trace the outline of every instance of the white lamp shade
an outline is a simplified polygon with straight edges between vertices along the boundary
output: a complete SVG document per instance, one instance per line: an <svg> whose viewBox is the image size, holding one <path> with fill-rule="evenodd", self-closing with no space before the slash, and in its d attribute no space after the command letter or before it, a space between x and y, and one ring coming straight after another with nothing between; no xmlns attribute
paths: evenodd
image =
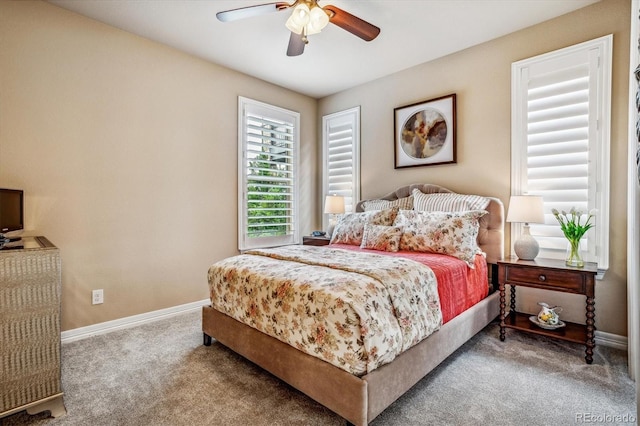
<svg viewBox="0 0 640 426"><path fill-rule="evenodd" d="M542 196L533 196L521 195L519 196L512 196L511 195L506 222L532 223L544 223L543 200Z"/></svg>
<svg viewBox="0 0 640 426"><path fill-rule="evenodd" d="M325 199L324 213L331 214L343 214L345 211L345 201L343 196L332 195L328 195Z"/></svg>

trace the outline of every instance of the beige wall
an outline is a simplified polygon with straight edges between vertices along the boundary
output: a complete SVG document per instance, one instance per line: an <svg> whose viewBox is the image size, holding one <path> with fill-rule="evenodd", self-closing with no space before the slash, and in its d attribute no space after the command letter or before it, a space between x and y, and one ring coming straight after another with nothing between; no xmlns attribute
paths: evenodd
<svg viewBox="0 0 640 426"><path fill-rule="evenodd" d="M208 266L214 261L237 253L237 97L241 95L301 112L302 206L307 206L303 212L302 232L310 232L315 211L317 108L318 101L207 62L40 1L0 2L0 186L26 190L26 225L30 232L46 236L61 249L63 268L62 330L66 330L208 298L206 275ZM104 289L105 304L91 306L91 289Z"/></svg>
<svg viewBox="0 0 640 426"><path fill-rule="evenodd" d="M599 330L626 336L626 190L627 126L630 4L628 0L604 0L597 4L466 50L324 98L319 103L319 116L361 105L361 189L363 198L376 197L403 185L416 182L436 183L460 192L469 192L499 197L507 204L510 194L510 67L513 62L609 34L614 34L612 127L611 140L610 269L596 287L596 325ZM394 153L393 108L453 93L457 94L457 164L394 170ZM584 323L584 297L553 294L553 302L565 307L563 318ZM537 313L536 301L549 299L549 293L527 292L525 288L519 301L519 309Z"/></svg>

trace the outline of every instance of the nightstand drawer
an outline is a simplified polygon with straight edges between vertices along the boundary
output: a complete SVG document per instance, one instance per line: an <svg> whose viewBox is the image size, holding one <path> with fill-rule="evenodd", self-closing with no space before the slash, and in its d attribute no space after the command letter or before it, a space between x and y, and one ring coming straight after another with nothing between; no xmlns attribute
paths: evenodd
<svg viewBox="0 0 640 426"><path fill-rule="evenodd" d="M329 244L331 239L325 236L316 237L312 236L304 236L303 239L303 245L322 246L330 245Z"/></svg>
<svg viewBox="0 0 640 426"><path fill-rule="evenodd" d="M516 282L520 283L538 285L545 288L556 287L567 290L572 290L576 292L584 292L584 279L582 274L578 273L573 274L566 271L556 271L551 269L539 268L508 267L506 270L506 282Z"/></svg>

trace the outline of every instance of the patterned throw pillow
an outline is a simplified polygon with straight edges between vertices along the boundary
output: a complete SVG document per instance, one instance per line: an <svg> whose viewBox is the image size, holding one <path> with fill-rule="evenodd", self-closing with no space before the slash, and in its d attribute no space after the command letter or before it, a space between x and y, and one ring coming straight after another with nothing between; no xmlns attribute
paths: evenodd
<svg viewBox="0 0 640 426"><path fill-rule="evenodd" d="M482 252L477 244L477 238L479 226L479 218L488 213L483 209L463 212L437 212L415 211L400 211L395 219L394 226L402 227L403 233L400 242L400 250L440 253L456 257L466 262L469 267L474 268L475 255Z"/></svg>
<svg viewBox="0 0 640 426"><path fill-rule="evenodd" d="M390 208L397 207L402 210L413 210L413 196L408 197L400 198L396 200L370 200L363 202L362 206L364 211L368 211L381 210Z"/></svg>
<svg viewBox="0 0 640 426"><path fill-rule="evenodd" d="M402 234L402 230L400 227L365 224L364 232L361 245L361 248L392 252L398 252L400 240Z"/></svg>
<svg viewBox="0 0 640 426"><path fill-rule="evenodd" d="M364 231L365 224L380 225L384 225L388 226L392 225L399 209L395 206L394 208L376 211L345 214L336 225L333 232L330 244L339 243L353 245L360 245L362 242L362 238Z"/></svg>
<svg viewBox="0 0 640 426"><path fill-rule="evenodd" d="M490 201L488 198L476 195L472 195L452 193L439 193L425 194L415 188L412 192L414 199L413 205L415 210L420 211L433 211L454 212L486 209Z"/></svg>

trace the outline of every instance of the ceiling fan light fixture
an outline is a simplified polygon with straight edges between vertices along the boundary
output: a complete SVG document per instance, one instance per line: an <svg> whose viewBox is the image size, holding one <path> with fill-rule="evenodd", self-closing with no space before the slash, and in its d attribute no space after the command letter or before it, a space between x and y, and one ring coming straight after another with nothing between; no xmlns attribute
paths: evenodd
<svg viewBox="0 0 640 426"><path fill-rule="evenodd" d="M310 19L310 12L309 8L304 2L295 7L291 15L286 22L286 27L291 31L297 34L302 34L305 27L309 23Z"/></svg>
<svg viewBox="0 0 640 426"><path fill-rule="evenodd" d="M287 56L298 56L302 54L308 41L307 35L319 33L330 23L366 41L371 41L379 35L381 29L333 5L329 5L322 7L317 3L321 0L295 0L291 3L283 1L261 4L218 12L216 15L219 20L223 22L233 21L274 12L289 10L291 13L285 24L290 33L287 51Z"/></svg>

